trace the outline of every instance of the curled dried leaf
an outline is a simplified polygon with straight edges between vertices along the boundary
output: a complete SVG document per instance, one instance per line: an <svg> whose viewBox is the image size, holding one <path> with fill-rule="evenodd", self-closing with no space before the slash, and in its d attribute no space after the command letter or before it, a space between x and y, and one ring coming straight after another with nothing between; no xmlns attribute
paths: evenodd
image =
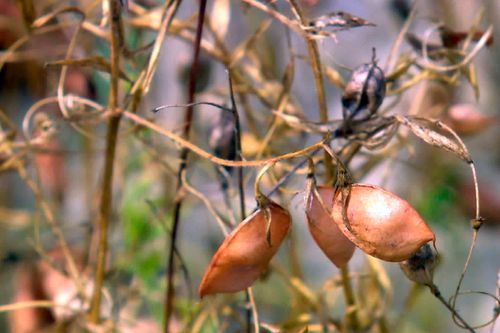
<svg viewBox="0 0 500 333"><path fill-rule="evenodd" d="M327 29L334 31L338 31L345 30L352 28L360 27L365 26L374 26L376 25L362 18L343 11L337 11L318 17L310 22L308 27L305 28L305 30L313 32L318 33Z"/></svg>
<svg viewBox="0 0 500 333"><path fill-rule="evenodd" d="M360 184L353 184L348 195L342 192L335 198L332 211L332 217L334 221L347 238L362 250L368 254L383 260L394 262L398 262L408 259L426 243L435 240L435 236L433 232L421 217L409 203L392 193L374 185Z"/></svg>
<svg viewBox="0 0 500 333"><path fill-rule="evenodd" d="M420 118L397 116L396 119L402 124L406 126L418 137L429 144L446 150L453 153L468 163L472 163L472 159L469 153L463 145L455 140L441 134L430 127L433 123L431 120ZM434 125L436 125L435 121Z"/></svg>
<svg viewBox="0 0 500 333"><path fill-rule="evenodd" d="M237 292L248 288L263 272L283 241L287 234L291 223L291 219L289 213L276 203L270 201L243 221L223 242L213 257L199 287L200 298L210 294Z"/></svg>
<svg viewBox="0 0 500 333"><path fill-rule="evenodd" d="M335 192L334 188L325 186L321 186L317 188L314 187L309 193L310 199L307 200L308 204L306 208L306 213L309 230L317 244L323 252L337 267L341 267L347 264L351 258L355 249L355 245L348 239L343 234L335 223L330 215L332 205Z"/></svg>

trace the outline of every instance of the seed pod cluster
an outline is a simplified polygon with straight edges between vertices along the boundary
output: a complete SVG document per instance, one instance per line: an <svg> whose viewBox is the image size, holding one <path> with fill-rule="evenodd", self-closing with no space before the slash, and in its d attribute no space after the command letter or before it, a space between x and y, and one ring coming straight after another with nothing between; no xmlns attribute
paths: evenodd
<svg viewBox="0 0 500 333"><path fill-rule="evenodd" d="M339 269L348 263L357 247L372 256L389 262L401 262L407 260L411 264L422 256L429 256L425 244L436 239L434 233L410 204L394 194L378 186L356 183L352 185L350 180L345 179L338 188L323 186L316 187L314 177L310 177L308 185L305 210L310 232L319 247ZM259 209L243 221L223 242L213 257L205 273L199 288L200 297L211 294L238 292L250 287L265 270L289 231L291 220L289 213L282 207L262 195L256 185L256 192ZM258 175L259 179L265 170Z"/></svg>
<svg viewBox="0 0 500 333"><path fill-rule="evenodd" d="M409 258L413 255L426 243L435 240L435 235L418 213L404 200L392 193L374 185L358 184L353 184L345 201L342 198L342 189L335 193L333 188L323 187L318 190L331 212L330 216L325 217L317 203L307 212L310 230L317 243L326 255L338 266L345 263L349 260L353 250L349 249L349 241L366 253L382 260L393 262L400 262ZM338 236L337 229L342 233L344 237Z"/></svg>
<svg viewBox="0 0 500 333"><path fill-rule="evenodd" d="M385 88L386 84L383 70L378 66L374 59L369 63L363 64L355 69L352 73L350 78L342 95L343 115L345 121L358 120L366 120L370 118L375 114L382 103L385 96Z"/></svg>
<svg viewBox="0 0 500 333"><path fill-rule="evenodd" d="M223 242L213 257L203 278L199 288L200 297L211 294L236 292L248 288L262 273L278 250L280 245L288 233L291 222L290 214L279 205L271 201L268 201L254 213L245 219Z"/></svg>

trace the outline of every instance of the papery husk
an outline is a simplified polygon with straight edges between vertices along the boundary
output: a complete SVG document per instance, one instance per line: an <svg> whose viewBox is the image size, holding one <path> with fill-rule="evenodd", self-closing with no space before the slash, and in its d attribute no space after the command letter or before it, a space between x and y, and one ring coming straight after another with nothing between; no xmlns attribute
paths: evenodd
<svg viewBox="0 0 500 333"><path fill-rule="evenodd" d="M277 251L280 245L288 233L291 222L290 214L276 203L270 201L243 221L223 242L213 257L206 271L199 288L200 298L210 294L223 293L229 293L241 291L251 286L267 267L270 261ZM269 219L270 217L270 226L268 234Z"/></svg>
<svg viewBox="0 0 500 333"><path fill-rule="evenodd" d="M375 185L359 184L353 184L347 199L346 212L346 219L343 219L342 190L345 194L347 189L340 190L336 197L332 211L333 220L348 239L367 254L386 261L399 262L408 259L426 243L430 241L435 241L435 236L433 232L414 208L407 202L396 195Z"/></svg>
<svg viewBox="0 0 500 333"><path fill-rule="evenodd" d="M355 246L341 231L330 215L335 191L333 187L320 186L316 188L321 198L321 202L314 190L309 193L310 197L310 203L306 209L306 213L309 230L316 243L327 257L338 267L346 265L352 257L355 250Z"/></svg>

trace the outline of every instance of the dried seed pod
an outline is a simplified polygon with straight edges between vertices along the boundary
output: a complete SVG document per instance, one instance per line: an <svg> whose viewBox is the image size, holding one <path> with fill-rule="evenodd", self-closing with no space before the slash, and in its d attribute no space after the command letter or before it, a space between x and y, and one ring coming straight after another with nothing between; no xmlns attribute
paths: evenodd
<svg viewBox="0 0 500 333"><path fill-rule="evenodd" d="M291 221L289 213L276 203L269 201L247 218L225 239L213 257L199 287L200 298L209 294L237 292L249 287L261 274L277 251L288 232Z"/></svg>
<svg viewBox="0 0 500 333"><path fill-rule="evenodd" d="M364 64L358 67L353 71L342 96L343 114L344 120L366 120L372 117L376 112L382 103L385 96L385 78L383 70L375 63L375 58L374 56L372 62Z"/></svg>
<svg viewBox="0 0 500 333"><path fill-rule="evenodd" d="M333 31L339 31L364 26L374 26L376 25L364 19L343 11L336 11L319 17L311 21L310 21L309 25L306 30L316 31L317 32L329 28Z"/></svg>
<svg viewBox="0 0 500 333"><path fill-rule="evenodd" d="M434 233L410 204L396 195L377 186L364 184L353 184L346 202L345 216L343 213L342 194L338 194L335 199L332 211L332 217L346 237L366 253L383 260L394 262L398 262L408 259L424 244L435 239Z"/></svg>
<svg viewBox="0 0 500 333"><path fill-rule="evenodd" d="M406 276L411 280L415 282L420 284L432 286L433 284L433 276L434 270L438 262L437 253L433 250L429 244L425 244L412 256L408 259L400 263L400 266Z"/></svg>
<svg viewBox="0 0 500 333"><path fill-rule="evenodd" d="M343 234L330 216L330 210L332 206L335 190L331 187L321 186L316 189L321 198L321 202L314 190L309 193L310 198L306 201L310 204L306 208L306 213L309 230L317 244L324 253L337 267L341 267L348 263L354 253L355 245L348 239Z"/></svg>
<svg viewBox="0 0 500 333"><path fill-rule="evenodd" d="M235 119L233 114L225 110L221 110L215 121L212 131L209 138L209 145L213 150L216 156L222 158L230 160L235 160L236 156L236 146L235 123ZM230 172L233 168L225 166L226 171Z"/></svg>
<svg viewBox="0 0 500 333"><path fill-rule="evenodd" d="M450 107L444 120L444 122L448 124L460 135L473 135L479 133L489 127L498 123L498 116L486 116L479 112L475 106L470 104L457 104Z"/></svg>

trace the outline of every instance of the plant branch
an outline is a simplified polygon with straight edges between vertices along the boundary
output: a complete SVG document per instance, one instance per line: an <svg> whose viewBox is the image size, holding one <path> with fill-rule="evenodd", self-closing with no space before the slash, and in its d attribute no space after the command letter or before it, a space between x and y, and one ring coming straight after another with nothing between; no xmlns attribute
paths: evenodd
<svg viewBox="0 0 500 333"><path fill-rule="evenodd" d="M314 151L322 147L323 144L331 138L325 139L299 150L270 158L259 160L236 161L223 159L215 156L195 145L178 135L156 124L128 111L123 111L121 115L141 125L167 137L183 147L205 159L210 161L219 165L235 167L249 167L262 166L269 163L275 163L284 160L299 157Z"/></svg>
<svg viewBox="0 0 500 333"><path fill-rule="evenodd" d="M169 329L170 319L173 312L173 307L175 295L174 281L175 273L175 258L174 249L175 249L180 220L182 204L182 198L178 198L174 208L172 229L169 247L167 268L165 302L164 307L164 332L168 333ZM199 0L198 19L194 47L194 51L189 82L188 103L194 103L198 73L198 68L201 40L203 30L207 0ZM180 157L181 161L177 176L177 180L176 193L182 188L182 175L187 165L187 159L189 150L184 147L181 152ZM184 123L182 137L189 140L194 110L193 106L189 106L186 110L184 119Z"/></svg>
<svg viewBox="0 0 500 333"><path fill-rule="evenodd" d="M310 38L306 33L304 37L306 41L309 55L314 76L319 108L319 118L320 122L328 122L328 113L323 78L321 61L316 40ZM332 157L325 151L324 157L326 176L326 183L329 184L333 182L333 174L334 176ZM296 0L289 0L290 4L300 20L301 26L307 26L307 21L301 9Z"/></svg>
<svg viewBox="0 0 500 333"><path fill-rule="evenodd" d="M97 260L94 281L94 288L89 315L90 321L95 324L99 324L100 320L100 309L102 294L102 288L104 283L106 259L108 248L108 230L111 217L112 203L112 188L113 184L114 162L121 114L117 113L118 99L119 61L121 40L120 42L120 28L121 6L117 0L109 0L109 21L111 25L111 68L110 91L108 102L109 111L112 115L108 122L107 131L104 172L103 179L98 217L96 222L98 238Z"/></svg>

